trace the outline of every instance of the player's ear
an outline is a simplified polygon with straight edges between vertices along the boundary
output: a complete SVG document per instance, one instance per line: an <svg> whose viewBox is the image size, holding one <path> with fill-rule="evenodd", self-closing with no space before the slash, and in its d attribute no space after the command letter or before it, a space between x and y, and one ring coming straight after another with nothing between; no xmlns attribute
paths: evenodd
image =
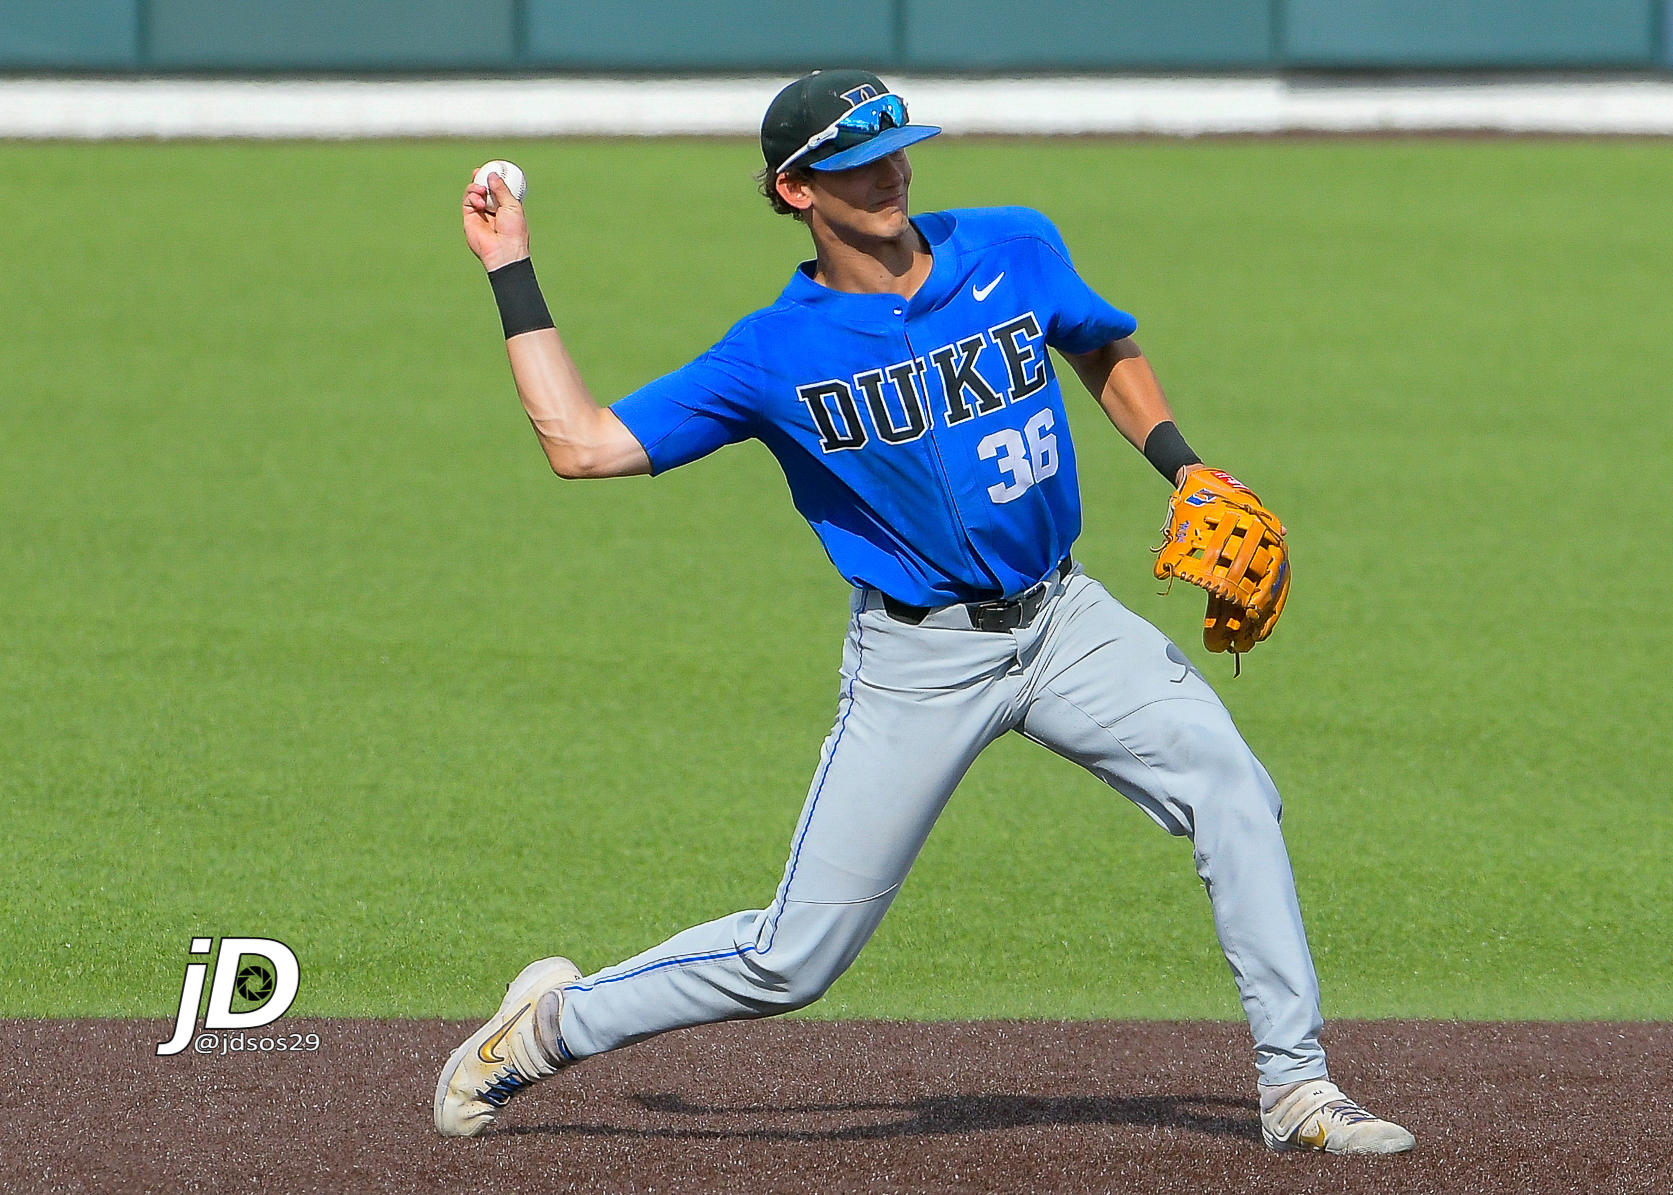
<svg viewBox="0 0 1673 1195"><path fill-rule="evenodd" d="M775 183L775 189L784 202L798 211L806 212L813 204L813 196L810 179L785 173L779 173Z"/></svg>

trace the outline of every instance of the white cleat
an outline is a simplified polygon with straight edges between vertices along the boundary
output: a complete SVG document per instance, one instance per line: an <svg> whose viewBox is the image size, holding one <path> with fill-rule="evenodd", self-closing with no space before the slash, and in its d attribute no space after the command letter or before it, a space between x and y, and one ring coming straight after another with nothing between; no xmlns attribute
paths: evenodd
<svg viewBox="0 0 1673 1195"><path fill-rule="evenodd" d="M561 1001L561 986L579 981L583 975L568 958L552 957L530 964L513 980L497 1013L452 1053L437 1082L433 1106L434 1121L439 1134L451 1137L475 1136L488 1126L516 1093L562 1068L551 1061L536 1039L536 1010L543 996L552 993Z"/></svg>
<svg viewBox="0 0 1673 1195"><path fill-rule="evenodd" d="M1415 1136L1401 1126L1375 1116L1349 1099L1328 1079L1302 1083L1268 1111L1261 1112L1262 1135L1268 1148L1275 1151L1305 1150L1339 1154L1388 1154L1410 1151L1416 1146Z"/></svg>

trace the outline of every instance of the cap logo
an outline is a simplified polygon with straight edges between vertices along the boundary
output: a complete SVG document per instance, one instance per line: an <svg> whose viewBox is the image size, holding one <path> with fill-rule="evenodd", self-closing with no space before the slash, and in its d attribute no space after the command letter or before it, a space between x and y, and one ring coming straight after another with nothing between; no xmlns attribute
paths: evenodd
<svg viewBox="0 0 1673 1195"><path fill-rule="evenodd" d="M856 88L840 93L844 99L848 100L851 105L857 105L865 101L878 97L881 93L870 84L862 84Z"/></svg>

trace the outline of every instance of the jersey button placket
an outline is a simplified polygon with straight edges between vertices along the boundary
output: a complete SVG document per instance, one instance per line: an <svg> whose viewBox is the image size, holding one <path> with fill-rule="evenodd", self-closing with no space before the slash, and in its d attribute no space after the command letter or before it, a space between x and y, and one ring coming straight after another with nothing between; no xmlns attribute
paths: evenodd
<svg viewBox="0 0 1673 1195"><path fill-rule="evenodd" d="M973 570L980 569L960 507L958 495L941 454L941 436L945 421L937 417L934 406L929 401L927 378L923 378L928 426L925 438L952 522L957 528L959 545ZM900 335L908 353L908 359L916 361L918 357L911 337L910 318L906 316L906 306L894 308L896 315L900 317Z"/></svg>

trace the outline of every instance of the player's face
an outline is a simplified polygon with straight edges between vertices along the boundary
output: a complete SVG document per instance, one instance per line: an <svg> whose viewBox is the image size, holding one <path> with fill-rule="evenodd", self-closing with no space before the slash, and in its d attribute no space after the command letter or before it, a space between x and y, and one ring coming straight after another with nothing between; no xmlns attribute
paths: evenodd
<svg viewBox="0 0 1673 1195"><path fill-rule="evenodd" d="M913 171L904 150L871 163L845 171L815 172L808 187L815 219L837 232L865 239L895 240L909 229L908 193Z"/></svg>

